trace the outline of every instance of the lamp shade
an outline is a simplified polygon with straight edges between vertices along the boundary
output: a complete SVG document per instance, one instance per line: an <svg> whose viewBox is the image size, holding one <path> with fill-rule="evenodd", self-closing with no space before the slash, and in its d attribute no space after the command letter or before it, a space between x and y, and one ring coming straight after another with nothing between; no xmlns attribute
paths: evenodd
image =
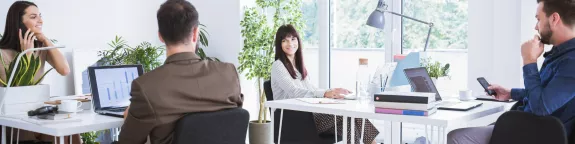
<svg viewBox="0 0 575 144"><path fill-rule="evenodd" d="M383 12L376 9L370 15L368 19L366 24L373 27L380 29L384 29L385 23L385 19L384 14Z"/></svg>

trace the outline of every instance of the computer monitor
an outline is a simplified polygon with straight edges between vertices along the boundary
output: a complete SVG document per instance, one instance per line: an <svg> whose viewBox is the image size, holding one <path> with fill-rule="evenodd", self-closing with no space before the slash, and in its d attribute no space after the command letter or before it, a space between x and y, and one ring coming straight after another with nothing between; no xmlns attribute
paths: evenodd
<svg viewBox="0 0 575 144"><path fill-rule="evenodd" d="M90 85L94 101L94 106L96 110L101 108L114 107L127 107L130 103L130 94L132 81L138 77L143 74L143 70L142 65L121 65L117 66L103 66L89 67L88 69Z"/></svg>

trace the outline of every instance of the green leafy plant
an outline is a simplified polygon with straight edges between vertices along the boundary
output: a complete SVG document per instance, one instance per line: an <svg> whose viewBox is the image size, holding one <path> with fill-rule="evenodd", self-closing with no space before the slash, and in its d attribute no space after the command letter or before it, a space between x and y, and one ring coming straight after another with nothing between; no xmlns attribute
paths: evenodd
<svg viewBox="0 0 575 144"><path fill-rule="evenodd" d="M267 113L264 104L266 97L261 87L263 80L269 80L271 76L271 66L274 60L274 35L279 26L286 24L293 24L299 31L303 31L305 27L305 23L302 17L303 15L301 11L301 0L256 0L257 7L245 7L244 16L240 23L242 28L241 32L244 40L244 45L238 57L240 65L238 69L240 73L245 73L248 80L257 79L258 90L259 94L259 105L260 109L258 115L258 123L267 123ZM273 24L268 23L266 10L270 9L274 9ZM302 38L304 33L300 33Z"/></svg>
<svg viewBox="0 0 575 144"><path fill-rule="evenodd" d="M98 52L98 55L102 57L98 62L102 65L120 65L125 63L125 58L128 54L127 47L130 47L125 43L127 43L122 37L118 36L116 36L114 40L112 40L108 45L113 48L109 50L103 50Z"/></svg>
<svg viewBox="0 0 575 144"><path fill-rule="evenodd" d="M125 63L128 64L139 64L143 65L144 71L148 72L160 66L161 66L162 62L158 61L158 58L164 54L164 48L161 46L154 46L150 44L152 43L147 42L143 42L135 47L127 49L128 53L125 59Z"/></svg>
<svg viewBox="0 0 575 144"><path fill-rule="evenodd" d="M421 66L426 68L427 72L428 72L430 77L434 78L445 77L449 77L450 64L445 64L443 67L442 64L437 61L432 62L431 59L432 58L423 58L422 61Z"/></svg>
<svg viewBox="0 0 575 144"><path fill-rule="evenodd" d="M80 134L81 136L81 138L84 144L101 144L98 142L96 142L97 137L98 137L100 132L98 131L92 131L94 132L89 132Z"/></svg>
<svg viewBox="0 0 575 144"><path fill-rule="evenodd" d="M207 56L203 49L208 47L209 46L209 42L208 40L209 34L206 29L207 28L204 24L200 24L200 28L199 41L200 41L198 44L196 48L197 48L196 54L203 60L217 61L221 61L218 58L212 57Z"/></svg>
<svg viewBox="0 0 575 144"><path fill-rule="evenodd" d="M12 74L12 70L18 65L18 66L14 74L14 77L10 85L11 86L29 86L38 85L42 81L46 74L50 72L53 68L50 69L44 73L37 73L41 65L42 64L39 57L32 54L29 56L23 56L18 64L16 64L17 57L14 57L12 61L7 65L4 61L3 56L0 52L0 58L3 66L6 73L5 78L6 76L6 81L0 80L2 86L6 87L8 83L8 79ZM42 76L38 80L34 80L37 74L42 74ZM17 52L16 55L20 55Z"/></svg>
<svg viewBox="0 0 575 144"><path fill-rule="evenodd" d="M130 47L124 39L120 36L116 36L115 39L108 44L113 49L99 51L99 56L103 57L98 61L102 65L116 65L135 64L139 64L143 65L144 71L148 72L158 67L162 64L159 60L159 58L163 53L164 49L163 46L154 46L148 42L143 42L138 45L134 47Z"/></svg>

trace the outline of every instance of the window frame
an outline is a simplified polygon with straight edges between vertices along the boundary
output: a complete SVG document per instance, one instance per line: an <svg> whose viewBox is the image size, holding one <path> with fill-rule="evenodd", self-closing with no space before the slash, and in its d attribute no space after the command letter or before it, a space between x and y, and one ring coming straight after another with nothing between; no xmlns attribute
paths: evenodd
<svg viewBox="0 0 575 144"><path fill-rule="evenodd" d="M398 25L393 25L396 27L394 28L399 27L400 31L393 34L393 35L400 38L393 41L394 45L396 42L399 46L399 49L400 53L393 53L396 54L404 54L404 50L402 45L403 43L403 23L402 23L404 19L400 19ZM393 11L396 12L403 14L403 1L405 0L389 0L387 1L391 1L395 4L393 5L389 5L389 9L393 7L393 9L397 9L400 11ZM426 51L431 52L456 52L467 53L468 51L467 47L466 49L429 49Z"/></svg>

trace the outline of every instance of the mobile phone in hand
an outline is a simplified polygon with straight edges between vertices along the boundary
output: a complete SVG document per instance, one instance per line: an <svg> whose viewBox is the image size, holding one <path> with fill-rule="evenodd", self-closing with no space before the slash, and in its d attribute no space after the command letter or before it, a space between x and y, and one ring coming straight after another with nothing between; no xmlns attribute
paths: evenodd
<svg viewBox="0 0 575 144"><path fill-rule="evenodd" d="M491 96L495 96L496 94L497 93L493 90L489 90L488 88L490 85L486 80L485 78L481 77L477 78L478 81L487 93L487 94Z"/></svg>
<svg viewBox="0 0 575 144"><path fill-rule="evenodd" d="M26 35L25 35L28 30L28 29L21 21L20 23L20 27L19 25L22 35L23 39Z"/></svg>

